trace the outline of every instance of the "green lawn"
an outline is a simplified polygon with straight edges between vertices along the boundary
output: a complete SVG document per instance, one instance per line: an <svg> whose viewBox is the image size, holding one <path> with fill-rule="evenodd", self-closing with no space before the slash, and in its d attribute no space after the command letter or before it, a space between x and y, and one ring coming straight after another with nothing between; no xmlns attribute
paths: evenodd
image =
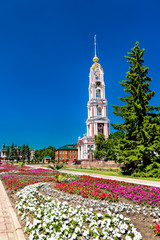
<svg viewBox="0 0 160 240"><path fill-rule="evenodd" d="M112 176L123 177L135 179L149 180L154 181L160 181L160 178L148 178L136 177L132 177L128 175L124 175L120 172L114 172L97 170L83 169L79 169L64 167L61 169L72 171L79 172L90 173L104 175Z"/></svg>

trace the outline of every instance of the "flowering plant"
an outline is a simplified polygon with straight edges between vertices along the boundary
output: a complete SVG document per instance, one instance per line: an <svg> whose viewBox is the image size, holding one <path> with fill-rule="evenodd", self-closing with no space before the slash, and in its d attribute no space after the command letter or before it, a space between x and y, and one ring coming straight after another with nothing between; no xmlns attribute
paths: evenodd
<svg viewBox="0 0 160 240"><path fill-rule="evenodd" d="M92 186L87 186L87 185L82 186L82 185L75 181L76 182L66 183L60 183L55 185L55 189L56 188L61 191L67 192L71 194L73 194L75 193L79 195L82 195L83 198L91 197L95 199L106 199L114 201L116 201L118 198L115 194L111 193L108 194L101 190L96 187Z"/></svg>
<svg viewBox="0 0 160 240"><path fill-rule="evenodd" d="M53 177L41 177L41 178L34 176L25 176L25 177L22 175L13 176L9 175L3 175L5 176L1 176L4 181L5 185L7 186L11 193L13 193L21 188L25 187L25 186L40 182L46 182L55 180L55 178Z"/></svg>
<svg viewBox="0 0 160 240"><path fill-rule="evenodd" d="M114 194L116 198L124 197L136 203L144 205L145 204L153 206L159 206L160 204L160 188L158 187L150 187L143 185L137 185L132 183L128 183L120 181L99 178L83 175L82 175L80 179L76 181L72 181L70 187L73 185L73 186L84 187L84 188L88 186L89 187L96 188L98 192L98 189L102 190L103 189L111 194Z"/></svg>
<svg viewBox="0 0 160 240"><path fill-rule="evenodd" d="M156 221L154 228L154 230L157 236L160 236L160 223L159 225Z"/></svg>
<svg viewBox="0 0 160 240"><path fill-rule="evenodd" d="M18 213L25 222L25 230L29 235L29 240L37 239L58 240L67 240L90 239L94 240L105 239L116 240L120 239L131 240L133 239L138 240L142 239L141 235L131 223L129 218L125 218L122 214L112 214L108 212L108 214L95 213L92 208L88 209L79 205L75 207L69 204L65 201L60 202L60 201L49 198L38 192L38 188L46 185L46 183L38 183L30 186L27 186L18 193L17 194L20 199L16 206ZM28 217L32 215L33 217L33 221Z"/></svg>

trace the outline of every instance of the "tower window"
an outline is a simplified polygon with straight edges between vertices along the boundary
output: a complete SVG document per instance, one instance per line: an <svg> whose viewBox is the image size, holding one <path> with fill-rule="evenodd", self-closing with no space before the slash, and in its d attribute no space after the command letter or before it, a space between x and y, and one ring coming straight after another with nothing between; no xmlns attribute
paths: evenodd
<svg viewBox="0 0 160 240"><path fill-rule="evenodd" d="M101 84L100 80L99 82L98 80L96 83L96 86L100 86Z"/></svg>
<svg viewBox="0 0 160 240"><path fill-rule="evenodd" d="M101 91L102 90L98 89L96 91L96 98L101 98Z"/></svg>
<svg viewBox="0 0 160 240"><path fill-rule="evenodd" d="M103 133L103 124L98 124L98 134L99 132Z"/></svg>
<svg viewBox="0 0 160 240"><path fill-rule="evenodd" d="M97 107L97 115L100 116L102 115L102 108L101 107Z"/></svg>

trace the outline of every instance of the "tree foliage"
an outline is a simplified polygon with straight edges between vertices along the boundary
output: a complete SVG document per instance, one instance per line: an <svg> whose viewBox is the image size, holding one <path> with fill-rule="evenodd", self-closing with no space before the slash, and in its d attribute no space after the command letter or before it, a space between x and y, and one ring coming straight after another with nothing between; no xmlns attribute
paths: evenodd
<svg viewBox="0 0 160 240"><path fill-rule="evenodd" d="M26 149L25 144L22 145L21 154L21 158L24 163L26 156Z"/></svg>
<svg viewBox="0 0 160 240"><path fill-rule="evenodd" d="M95 136L95 143L96 147L94 153L94 158L99 160L103 158L106 160L116 160L117 158L117 148L120 143L122 138L124 137L124 133L119 131L113 133L112 132L106 140L105 137L102 133L97 133L99 134Z"/></svg>
<svg viewBox="0 0 160 240"><path fill-rule="evenodd" d="M25 146L25 155L27 159L28 162L30 162L30 155L31 155L28 144Z"/></svg>
<svg viewBox="0 0 160 240"><path fill-rule="evenodd" d="M8 160L10 155L10 151L9 147L7 147L6 154L6 160Z"/></svg>
<svg viewBox="0 0 160 240"><path fill-rule="evenodd" d="M47 147L49 148L40 149L35 151L34 155L34 159L38 162L43 160L47 155L51 157L51 160L54 160L55 158L55 154L56 148L51 146Z"/></svg>
<svg viewBox="0 0 160 240"><path fill-rule="evenodd" d="M106 156L106 145L105 136L101 133L99 131L98 135L95 135L95 143L96 147L94 153L94 158L99 160Z"/></svg>
<svg viewBox="0 0 160 240"><path fill-rule="evenodd" d="M122 124L112 124L115 130L125 131L125 136L118 148L119 158L120 162L124 163L124 172L131 173L138 168L139 164L143 163L144 167L148 165L152 162L157 160L157 155L160 151L160 107L155 107L150 105L149 102L156 92L149 90L149 84L152 80L151 77L148 77L148 72L149 68L142 65L144 61L143 57L144 53L144 49L140 50L138 41L135 45L131 50L126 57L127 61L130 65L129 70L126 76L127 80L123 80L120 84L124 87L124 91L127 93L127 97L121 97L120 99L124 105L122 106L113 106L115 115L120 117L124 120Z"/></svg>
<svg viewBox="0 0 160 240"><path fill-rule="evenodd" d="M12 161L16 159L17 155L16 154L16 150L13 142L10 148L9 159L10 160Z"/></svg>
<svg viewBox="0 0 160 240"><path fill-rule="evenodd" d="M106 160L113 160L117 161L117 158L118 154L117 149L119 145L121 142L121 141L124 137L124 132L120 131L116 131L116 132L110 134L108 138L107 140L106 138Z"/></svg>

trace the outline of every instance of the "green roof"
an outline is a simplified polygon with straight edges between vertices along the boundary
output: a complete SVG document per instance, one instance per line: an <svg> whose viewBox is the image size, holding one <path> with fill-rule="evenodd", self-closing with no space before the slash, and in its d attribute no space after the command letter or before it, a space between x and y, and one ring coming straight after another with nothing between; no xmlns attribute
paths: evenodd
<svg viewBox="0 0 160 240"><path fill-rule="evenodd" d="M3 149L3 150L7 150L8 147L9 147L10 150L11 146L4 146ZM21 150L22 147L18 146L13 146L16 148L17 148Z"/></svg>
<svg viewBox="0 0 160 240"><path fill-rule="evenodd" d="M77 150L77 147L76 149L75 144L68 144L70 145L65 145L61 147L57 148L60 150Z"/></svg>
<svg viewBox="0 0 160 240"><path fill-rule="evenodd" d="M45 159L49 159L47 158L51 159L51 157L47 155L45 158Z"/></svg>
<svg viewBox="0 0 160 240"><path fill-rule="evenodd" d="M10 150L11 146L4 146L3 148L2 146L2 150L7 150L8 147L9 147ZM21 150L22 148L22 146L14 146L14 148ZM29 148L30 151L34 150L34 148Z"/></svg>
<svg viewBox="0 0 160 240"><path fill-rule="evenodd" d="M30 151L34 150L34 148L29 148Z"/></svg>

